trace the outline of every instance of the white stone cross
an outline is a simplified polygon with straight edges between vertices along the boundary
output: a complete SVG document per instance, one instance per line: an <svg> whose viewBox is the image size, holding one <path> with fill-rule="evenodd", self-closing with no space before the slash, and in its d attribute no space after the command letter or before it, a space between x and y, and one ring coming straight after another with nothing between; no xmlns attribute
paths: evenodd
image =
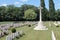
<svg viewBox="0 0 60 40"><path fill-rule="evenodd" d="M41 10L44 8L40 6L40 18L39 19L41 23L42 20L42 15Z"/></svg>

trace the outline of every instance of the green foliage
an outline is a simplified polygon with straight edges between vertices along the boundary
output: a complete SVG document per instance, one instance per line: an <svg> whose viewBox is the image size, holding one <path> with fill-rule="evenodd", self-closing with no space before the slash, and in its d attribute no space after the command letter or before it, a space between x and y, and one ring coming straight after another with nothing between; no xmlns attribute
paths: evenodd
<svg viewBox="0 0 60 40"><path fill-rule="evenodd" d="M39 12L38 7L31 5L23 4L25 5L21 5L21 7L17 7L13 5L7 5L6 7L4 6L0 6L0 21L10 21L19 20L17 21L21 20L24 20L23 16L24 18L24 12L29 9L33 9L35 12L36 13L38 14Z"/></svg>
<svg viewBox="0 0 60 40"><path fill-rule="evenodd" d="M56 27L60 27L58 24Z"/></svg>
<svg viewBox="0 0 60 40"><path fill-rule="evenodd" d="M60 10L59 8L56 12L55 18L58 22L60 19Z"/></svg>
<svg viewBox="0 0 60 40"><path fill-rule="evenodd" d="M27 10L26 10L24 14L24 18L28 20L32 20L36 18L37 16L37 14L33 11L35 10L29 9Z"/></svg>
<svg viewBox="0 0 60 40"><path fill-rule="evenodd" d="M31 27L30 23L28 26L29 27Z"/></svg>
<svg viewBox="0 0 60 40"><path fill-rule="evenodd" d="M42 12L42 20L46 21L47 19L48 21L48 15L47 17L48 13L48 10L46 9L44 0L40 0L41 2L41 7L43 7Z"/></svg>
<svg viewBox="0 0 60 40"><path fill-rule="evenodd" d="M27 5L27 4L23 4L23 5L21 5L20 7L17 7L13 5L8 5L6 7L5 6L0 6L0 21L20 21L21 20L21 21L25 21L25 20L39 20L39 10L38 7L34 6L34 5ZM54 3L53 0L49 0L49 10L45 7L45 3L44 0L40 0L41 4L42 7L44 8L42 9L42 19L43 21L49 21L49 20L52 21L53 20L54 21L55 20L55 21L59 21L60 20L60 9L57 10L55 10L55 6L54 6ZM27 12L26 14L25 11L27 11L28 10L31 9L30 11ZM33 10L32 12L31 10ZM27 14L27 15L24 15ZM30 11L31 11L31 12Z"/></svg>
<svg viewBox="0 0 60 40"><path fill-rule="evenodd" d="M12 33L15 33L16 31L16 29L14 28L12 28Z"/></svg>
<svg viewBox="0 0 60 40"><path fill-rule="evenodd" d="M54 19L55 13L55 8L53 0L49 0L49 14L50 20L56 20Z"/></svg>

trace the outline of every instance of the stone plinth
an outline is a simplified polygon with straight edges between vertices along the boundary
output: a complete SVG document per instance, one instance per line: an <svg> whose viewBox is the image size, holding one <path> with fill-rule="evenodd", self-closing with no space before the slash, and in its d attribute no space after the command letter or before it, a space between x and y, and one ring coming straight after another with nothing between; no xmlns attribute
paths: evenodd
<svg viewBox="0 0 60 40"><path fill-rule="evenodd" d="M39 24L33 29L36 30L48 30L48 27L47 29L45 25L44 27L42 22L37 23Z"/></svg>

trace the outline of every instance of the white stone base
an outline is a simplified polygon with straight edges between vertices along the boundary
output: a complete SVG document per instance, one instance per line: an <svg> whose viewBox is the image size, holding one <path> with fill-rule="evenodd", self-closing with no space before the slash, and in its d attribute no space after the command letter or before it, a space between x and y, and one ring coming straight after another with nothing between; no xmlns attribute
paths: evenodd
<svg viewBox="0 0 60 40"><path fill-rule="evenodd" d="M43 26L42 22L37 23L39 24L33 29L36 30L47 30L49 29L45 27L47 26Z"/></svg>

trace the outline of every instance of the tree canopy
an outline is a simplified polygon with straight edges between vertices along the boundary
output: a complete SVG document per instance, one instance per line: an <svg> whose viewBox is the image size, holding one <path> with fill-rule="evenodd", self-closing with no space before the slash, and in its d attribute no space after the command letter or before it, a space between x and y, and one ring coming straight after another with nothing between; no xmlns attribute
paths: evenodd
<svg viewBox="0 0 60 40"><path fill-rule="evenodd" d="M34 5L27 5L27 4L21 5L21 7L17 7L13 5L7 5L7 6L0 6L0 21L22 21L26 19L23 18L24 17L24 14L26 10L31 9L36 13L39 14L39 10L38 7L35 6ZM38 17L38 16L37 17ZM38 18L37 19L38 19Z"/></svg>
<svg viewBox="0 0 60 40"><path fill-rule="evenodd" d="M29 9L27 10L26 10L24 14L24 18L28 20L34 20L37 16L37 14L33 11L35 10Z"/></svg>
<svg viewBox="0 0 60 40"><path fill-rule="evenodd" d="M32 21L30 20L34 21L38 21L39 19L40 14L39 16L40 13L38 12L40 11L39 7L33 6L35 5L24 4L19 7L17 7L14 5L1 6L0 7L0 21L29 21L27 20ZM40 0L41 3L41 7L43 7L42 12L42 20L45 21L60 21L60 9L55 10L54 1L53 0L49 0L49 11L45 6L45 1L44 0Z"/></svg>

